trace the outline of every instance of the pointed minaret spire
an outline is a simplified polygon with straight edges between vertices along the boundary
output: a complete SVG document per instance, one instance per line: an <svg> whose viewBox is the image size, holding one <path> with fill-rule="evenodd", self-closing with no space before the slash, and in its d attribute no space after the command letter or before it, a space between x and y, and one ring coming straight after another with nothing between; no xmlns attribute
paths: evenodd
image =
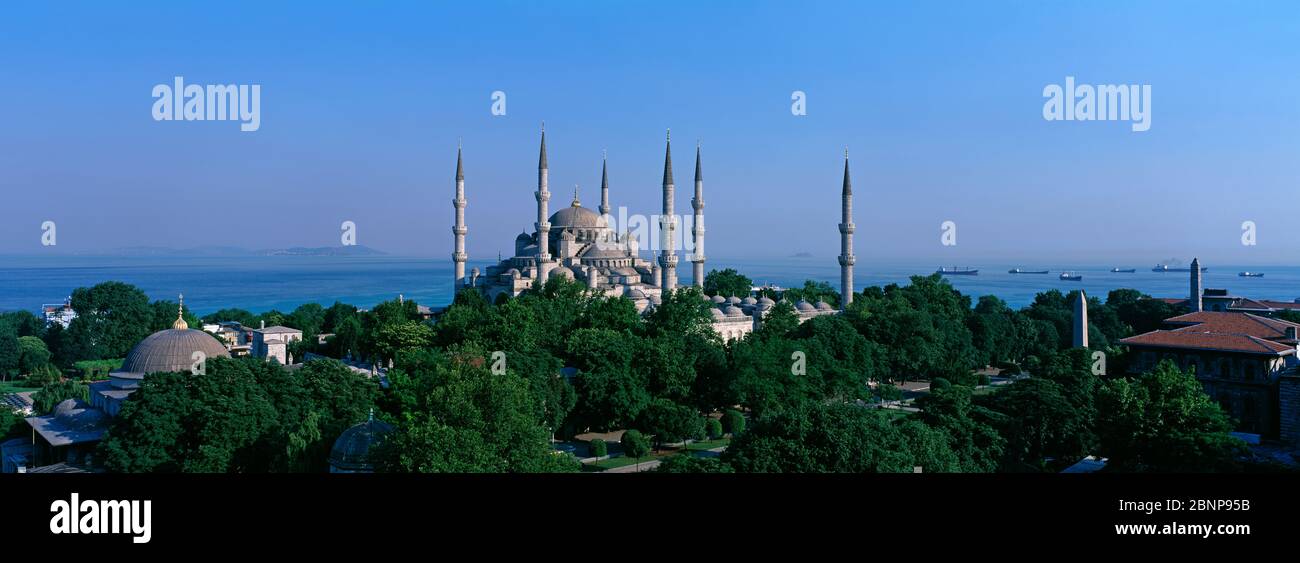
<svg viewBox="0 0 1300 563"><path fill-rule="evenodd" d="M465 242L468 229L465 222L465 209L467 205L467 201L465 197L462 152L461 145L458 141L457 160L457 167L455 181L455 196L453 204L455 210L453 231L454 235L454 249L453 253L454 271L453 301L456 293L465 285L465 265L468 258L465 248Z"/></svg>
<svg viewBox="0 0 1300 563"><path fill-rule="evenodd" d="M551 257L549 250L549 234L550 228L548 206L550 195L548 188L548 169L544 125L543 121L542 125L538 180L538 189L535 195L537 201L538 217L535 226L538 234L537 275L538 282L544 284L549 276Z"/></svg>
<svg viewBox="0 0 1300 563"><path fill-rule="evenodd" d="M846 310L852 301L854 290L853 267L856 261L853 251L853 242L852 238L855 228L852 218L852 192L849 169L848 150L846 146L842 195L842 220L838 227L841 233L841 253L838 259L841 269L841 309Z"/></svg>
<svg viewBox="0 0 1300 563"><path fill-rule="evenodd" d="M609 215L611 211L609 200L609 190L607 168L607 154L603 153L602 158L602 171L601 194L601 202L599 208L599 212L603 215Z"/></svg>
<svg viewBox="0 0 1300 563"><path fill-rule="evenodd" d="M701 148L700 144L697 140L697 149L695 169L695 183L694 196L691 203L694 211L692 233L694 235L693 252L690 258L693 268L693 285L702 289L705 277L704 270L705 264L704 241L705 228L703 211L704 207Z"/></svg>
<svg viewBox="0 0 1300 563"><path fill-rule="evenodd" d="M575 184L574 190L574 194L573 199L571 205L574 207L581 207L579 196L579 185Z"/></svg>
<svg viewBox="0 0 1300 563"><path fill-rule="evenodd" d="M670 185L674 184L673 177L671 155L671 147L670 130L668 130L666 137L666 151L663 184L666 185Z"/></svg>
<svg viewBox="0 0 1300 563"><path fill-rule="evenodd" d="M674 189L671 159L671 142L669 129L666 139L666 147L663 184L663 204L660 219L661 233L659 262L662 268L661 289L667 292L675 289L677 280L676 269L678 258L675 253L674 245L675 241L676 219L674 209Z"/></svg>

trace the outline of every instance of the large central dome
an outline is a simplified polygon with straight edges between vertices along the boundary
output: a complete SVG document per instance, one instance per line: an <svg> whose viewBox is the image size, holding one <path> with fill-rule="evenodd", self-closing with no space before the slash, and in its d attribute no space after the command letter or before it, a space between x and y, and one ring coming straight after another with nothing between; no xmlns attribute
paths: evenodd
<svg viewBox="0 0 1300 563"><path fill-rule="evenodd" d="M162 372L189 372L196 361L194 352L202 352L205 359L231 356L224 346L213 336L203 331L185 328L174 328L153 333L135 346L128 354L120 371L114 375L119 376L129 374L141 376L149 373Z"/></svg>
<svg viewBox="0 0 1300 563"><path fill-rule="evenodd" d="M557 211L549 219L553 232L568 229L592 229L596 228L603 229L609 227L601 215L577 204L575 204Z"/></svg>

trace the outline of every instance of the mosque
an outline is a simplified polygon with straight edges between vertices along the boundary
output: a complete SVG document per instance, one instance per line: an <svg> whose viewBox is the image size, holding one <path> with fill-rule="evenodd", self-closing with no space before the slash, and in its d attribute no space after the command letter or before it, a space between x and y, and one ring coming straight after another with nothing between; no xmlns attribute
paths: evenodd
<svg viewBox="0 0 1300 563"><path fill-rule="evenodd" d="M673 244L663 244L655 261L641 258L638 239L630 232L618 232L612 224L607 161L603 162L599 208L595 210L583 206L576 191L570 204L550 214L549 170L544 128L541 135L537 190L533 193L537 204L537 217L533 233L523 232L516 237L513 255L481 272L475 267L466 275L465 264L469 258L464 246L468 230L464 217L467 204L462 153L458 147L453 205L455 212L453 264L455 289L475 288L490 301L513 297L544 284L553 276L582 282L592 291L612 297L627 297L643 313L659 305L665 292L678 288L678 257ZM726 340L740 338L758 328L775 302L769 298L712 296L713 328ZM686 257L692 266L692 286L703 287L706 259L704 251L704 203L701 149L697 146L694 171L692 250ZM846 151L842 193L841 252L841 305L846 306L852 301L854 256L852 246L852 192ZM675 212L675 190L670 135L666 140L662 187L662 208L659 220L661 240L674 241L679 226ZM801 321L837 312L830 304L801 301L792 304Z"/></svg>

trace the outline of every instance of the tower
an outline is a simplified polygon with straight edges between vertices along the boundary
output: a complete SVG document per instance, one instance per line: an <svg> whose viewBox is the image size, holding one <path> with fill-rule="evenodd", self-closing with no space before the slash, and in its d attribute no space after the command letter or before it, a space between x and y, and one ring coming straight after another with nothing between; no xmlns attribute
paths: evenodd
<svg viewBox="0 0 1300 563"><path fill-rule="evenodd" d="M1198 258L1194 258L1191 264L1190 273L1190 285L1189 306L1192 312L1198 312L1203 311L1202 290L1202 275L1199 260Z"/></svg>
<svg viewBox="0 0 1300 563"><path fill-rule="evenodd" d="M666 136L666 149L663 182L663 195L662 212L660 218L661 241L659 262L662 268L662 289L671 291L676 287L677 278L676 273L677 258L674 247L676 223L674 212L674 185L672 172L670 130Z"/></svg>
<svg viewBox="0 0 1300 563"><path fill-rule="evenodd" d="M607 155L603 155L602 162L602 170L601 193L600 205L598 209L601 215L609 215L611 211L609 203L609 190L607 170Z"/></svg>
<svg viewBox="0 0 1300 563"><path fill-rule="evenodd" d="M704 284L704 266L705 262L704 245L704 238L705 230L703 217L704 201L702 193L703 187L701 156L700 146L697 142L697 151L695 169L695 188L692 206L694 212L692 232L694 236L694 250L691 260L693 264L693 282L694 286L702 288Z"/></svg>
<svg viewBox="0 0 1300 563"><path fill-rule="evenodd" d="M1088 337L1087 297L1084 291L1081 289L1074 304L1073 319L1073 337L1072 341L1073 347L1082 347L1086 348L1089 346Z"/></svg>
<svg viewBox="0 0 1300 563"><path fill-rule="evenodd" d="M535 195L537 201L538 217L535 225L538 233L538 242L537 267L539 283L544 284L547 280L549 272L547 265L551 258L548 247L550 225L548 221L549 216L548 207L550 196L548 189L548 168L544 126L543 122L541 137L538 178L538 189Z"/></svg>
<svg viewBox="0 0 1300 563"><path fill-rule="evenodd" d="M849 167L848 152L846 147L842 189L842 220L839 226L841 237L841 253L838 259L841 269L841 309L846 311L852 300L854 291L853 270L856 259L853 253L853 242L852 238L855 228L852 218L852 192Z"/></svg>
<svg viewBox="0 0 1300 563"><path fill-rule="evenodd" d="M455 295L465 284L465 265L468 257L465 251L465 239L467 232L467 227L465 223L464 211L467 204L464 191L464 181L462 155L462 148L458 145L455 181L455 198L453 204L455 211L455 222L453 227L454 239L454 251L453 255L454 271L453 300Z"/></svg>

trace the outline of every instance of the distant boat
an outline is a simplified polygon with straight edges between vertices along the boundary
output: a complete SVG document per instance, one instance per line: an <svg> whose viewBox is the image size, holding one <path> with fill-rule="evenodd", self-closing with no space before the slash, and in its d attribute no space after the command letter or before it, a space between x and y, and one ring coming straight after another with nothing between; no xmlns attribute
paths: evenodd
<svg viewBox="0 0 1300 563"><path fill-rule="evenodd" d="M966 267L941 267L935 272L941 275L978 275L979 270Z"/></svg>
<svg viewBox="0 0 1300 563"><path fill-rule="evenodd" d="M1015 268L1008 271L1009 274L1047 274L1050 272L1047 270L1024 270L1019 268Z"/></svg>
<svg viewBox="0 0 1300 563"><path fill-rule="evenodd" d="M1126 269L1122 269L1117 267L1110 270L1113 273L1135 273L1136 269L1132 268Z"/></svg>
<svg viewBox="0 0 1300 563"><path fill-rule="evenodd" d="M1059 277L1060 280L1067 281L1082 281L1082 275L1076 274L1073 272L1062 272Z"/></svg>
<svg viewBox="0 0 1300 563"><path fill-rule="evenodd" d="M1244 271L1237 274L1241 277L1264 277L1264 273Z"/></svg>
<svg viewBox="0 0 1300 563"><path fill-rule="evenodd" d="M1191 272L1191 267L1173 267L1163 264L1158 264L1152 268L1152 272ZM1206 267L1201 267L1201 271L1204 272L1209 269Z"/></svg>

